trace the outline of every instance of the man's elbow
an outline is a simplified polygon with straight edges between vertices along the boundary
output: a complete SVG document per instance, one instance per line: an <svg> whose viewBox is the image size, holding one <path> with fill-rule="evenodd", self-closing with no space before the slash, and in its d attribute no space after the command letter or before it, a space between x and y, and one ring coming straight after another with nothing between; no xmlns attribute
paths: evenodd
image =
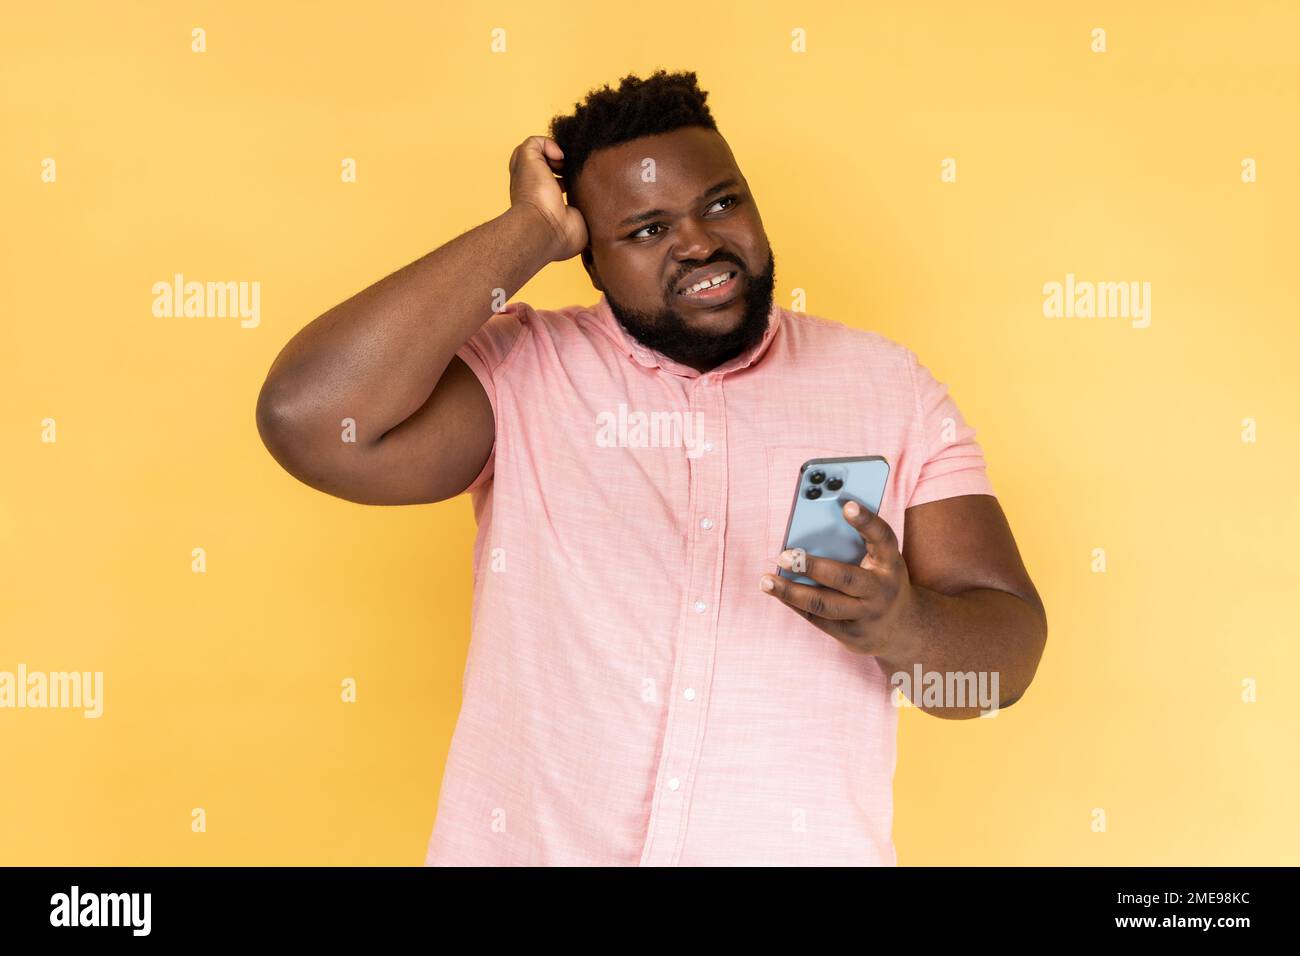
<svg viewBox="0 0 1300 956"><path fill-rule="evenodd" d="M1023 599L1033 613L1033 629L1028 632L1030 636L1024 654L1025 658L1024 663L1025 674L1022 685L1007 695L1006 699L999 702L998 709L1006 709L1021 700L1036 676L1045 648L1048 630L1048 623L1044 605L1035 593L1032 599L1028 598Z"/></svg>
<svg viewBox="0 0 1300 956"><path fill-rule="evenodd" d="M285 406L267 381L258 394L255 411L255 419L257 430L264 444L270 449L279 439L286 429Z"/></svg>
<svg viewBox="0 0 1300 956"><path fill-rule="evenodd" d="M300 418L294 410L293 400L283 389L268 380L259 392L255 412L256 427L263 444L276 460L283 464L300 444L303 431Z"/></svg>

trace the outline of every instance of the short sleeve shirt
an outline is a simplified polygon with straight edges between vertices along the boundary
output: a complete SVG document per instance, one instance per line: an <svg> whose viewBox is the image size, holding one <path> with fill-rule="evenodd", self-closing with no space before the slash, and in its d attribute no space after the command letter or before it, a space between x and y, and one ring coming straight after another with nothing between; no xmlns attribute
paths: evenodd
<svg viewBox="0 0 1300 956"><path fill-rule="evenodd" d="M874 657L853 653L758 588L760 575L775 571L799 469L810 458L880 455L891 465L879 513L903 543L905 509L955 495L993 494L980 445L951 395L909 349L881 335L773 305L764 339L746 353L704 374L642 346L622 328L604 297L595 305L542 310L520 301L491 316L458 352L489 395L497 430L491 456L469 488L476 517L472 630L460 711L444 773L427 865L893 865L892 798L897 719L888 681Z"/></svg>

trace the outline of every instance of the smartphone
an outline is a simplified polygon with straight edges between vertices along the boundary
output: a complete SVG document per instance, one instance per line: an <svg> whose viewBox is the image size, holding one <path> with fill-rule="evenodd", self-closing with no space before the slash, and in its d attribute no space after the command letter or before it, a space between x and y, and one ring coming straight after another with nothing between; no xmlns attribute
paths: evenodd
<svg viewBox="0 0 1300 956"><path fill-rule="evenodd" d="M801 466L785 534L783 549L802 548L809 554L852 564L859 564L867 552L861 534L843 517L842 507L851 499L874 513L879 513L889 471L889 463L881 456L810 459ZM789 581L815 586L822 586L805 575L779 568L778 573Z"/></svg>

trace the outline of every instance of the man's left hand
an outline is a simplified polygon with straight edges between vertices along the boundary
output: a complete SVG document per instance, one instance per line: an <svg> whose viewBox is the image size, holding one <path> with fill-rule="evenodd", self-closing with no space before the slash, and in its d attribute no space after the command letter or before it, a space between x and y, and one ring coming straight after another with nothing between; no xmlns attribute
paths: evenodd
<svg viewBox="0 0 1300 956"><path fill-rule="evenodd" d="M894 531L882 518L851 500L842 509L843 518L857 530L867 545L867 553L858 566L808 554L802 555L802 573L824 587L800 584L776 575L764 575L759 583L762 589L853 651L897 661L914 658L918 639L907 625L915 593ZM792 571L801 558L799 548L782 552L777 564Z"/></svg>

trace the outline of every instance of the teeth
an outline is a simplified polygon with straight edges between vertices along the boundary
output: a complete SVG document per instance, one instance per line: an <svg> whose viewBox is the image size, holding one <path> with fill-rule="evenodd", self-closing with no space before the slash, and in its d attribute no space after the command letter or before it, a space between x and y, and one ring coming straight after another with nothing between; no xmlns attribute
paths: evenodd
<svg viewBox="0 0 1300 956"><path fill-rule="evenodd" d="M716 286L730 278L734 274L730 272L725 272L702 281L684 290L678 294L693 294L708 288Z"/></svg>

